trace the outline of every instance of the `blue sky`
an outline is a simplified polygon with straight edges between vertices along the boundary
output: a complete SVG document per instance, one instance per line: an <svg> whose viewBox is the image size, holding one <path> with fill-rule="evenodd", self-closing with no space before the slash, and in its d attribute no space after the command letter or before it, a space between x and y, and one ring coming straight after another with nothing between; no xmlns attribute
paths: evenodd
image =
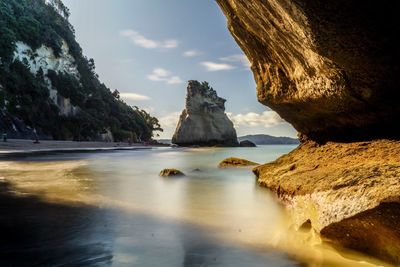
<svg viewBox="0 0 400 267"><path fill-rule="evenodd" d="M276 113L257 102L255 84L247 61L242 52L228 31L226 25L226 19L214 0L63 0L71 11L70 21L76 30L77 40L81 45L86 56L95 60L96 70L102 82L112 89L117 89L128 104L136 105L149 111L160 120L165 131L160 138L170 138L175 128L178 117L184 106L187 80L207 80L220 96L227 99L226 110L234 122L238 135L265 133L280 136L296 136L296 131L288 124L282 121Z"/></svg>

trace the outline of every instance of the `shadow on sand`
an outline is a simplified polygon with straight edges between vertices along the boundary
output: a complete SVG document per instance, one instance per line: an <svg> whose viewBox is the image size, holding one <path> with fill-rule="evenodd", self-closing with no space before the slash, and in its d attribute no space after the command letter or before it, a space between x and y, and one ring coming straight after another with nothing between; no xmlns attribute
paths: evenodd
<svg viewBox="0 0 400 267"><path fill-rule="evenodd" d="M299 264L291 260L287 256L275 251L255 251L224 243L209 237L206 229L178 221L156 218L146 215L77 204L61 204L49 203L33 196L23 196L15 194L11 185L0 181L0 266L141 266L299 266Z"/></svg>

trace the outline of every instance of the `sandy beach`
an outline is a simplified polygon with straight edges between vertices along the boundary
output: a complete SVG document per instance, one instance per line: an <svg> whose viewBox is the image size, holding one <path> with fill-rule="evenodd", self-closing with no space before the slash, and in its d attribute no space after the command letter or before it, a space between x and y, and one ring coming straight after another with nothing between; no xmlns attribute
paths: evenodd
<svg viewBox="0 0 400 267"><path fill-rule="evenodd" d="M5 154L12 153L25 152L58 151L73 151L88 150L86 151L95 150L109 150L128 149L149 148L153 146L148 145L141 143L130 143L132 144L121 142L88 142L66 141L40 141L40 143L36 144L31 140L10 139L6 142L0 141L0 153Z"/></svg>

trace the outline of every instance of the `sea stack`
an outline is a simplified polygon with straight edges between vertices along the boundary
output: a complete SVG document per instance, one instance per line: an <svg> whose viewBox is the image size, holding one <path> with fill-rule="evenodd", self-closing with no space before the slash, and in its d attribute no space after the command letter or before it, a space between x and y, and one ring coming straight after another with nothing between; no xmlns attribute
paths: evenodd
<svg viewBox="0 0 400 267"><path fill-rule="evenodd" d="M195 145L202 146L238 146L237 135L235 130L233 124L225 113L225 104L226 100L218 96L215 90L206 82L201 83L192 79L188 84L185 109L183 111L181 115L175 132L173 136L172 143L182 146L191 146Z"/></svg>

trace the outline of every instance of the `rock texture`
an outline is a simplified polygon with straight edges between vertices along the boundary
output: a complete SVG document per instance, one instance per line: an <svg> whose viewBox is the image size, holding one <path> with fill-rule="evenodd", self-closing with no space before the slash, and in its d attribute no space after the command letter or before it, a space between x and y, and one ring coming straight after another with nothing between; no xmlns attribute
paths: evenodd
<svg viewBox="0 0 400 267"><path fill-rule="evenodd" d="M69 98L65 98L58 93L57 89L52 86L50 79L46 76L49 70L59 73L67 73L73 76L78 80L80 76L73 56L69 52L69 47L65 41L62 42L61 52L59 56L55 56L53 49L44 45L39 48L34 50L28 45L20 41L16 43L16 49L14 53L14 60L18 60L27 64L32 74L36 75L41 70L43 71L45 80L50 93L50 97L60 110L60 113L67 116L77 114L78 108L72 105Z"/></svg>
<svg viewBox="0 0 400 267"><path fill-rule="evenodd" d="M228 19L228 28L249 59L257 85L257 94L259 101L277 111L281 117L292 124L301 134L318 141L354 141L378 138L400 138L400 105L398 104L400 83L399 68L400 55L396 40L400 31L398 20L397 4L385 4L370 0L363 1L347 0L328 1L324 0L309 1L305 0L216 0Z"/></svg>
<svg viewBox="0 0 400 267"><path fill-rule="evenodd" d="M218 167L221 168L241 167L245 167L254 166L252 167L259 165L259 163L254 162L244 159L232 157L230 158L225 159L219 163Z"/></svg>
<svg viewBox="0 0 400 267"><path fill-rule="evenodd" d="M242 147L256 147L256 144L248 140L242 140L244 141L240 141L239 146Z"/></svg>
<svg viewBox="0 0 400 267"><path fill-rule="evenodd" d="M194 145L207 146L221 145L224 146L238 146L237 135L232 123L225 113L225 99L218 97L216 91L211 88L206 82L201 83L197 81L189 81L187 89L186 103L185 108L182 113L175 132L173 136L172 143L182 146L190 146Z"/></svg>
<svg viewBox="0 0 400 267"><path fill-rule="evenodd" d="M344 143L329 142L323 146L313 142L305 143L287 155L283 156L274 162L254 168L260 184L269 188L290 208L295 223L298 227L310 219L312 227L324 237L337 244L366 253L397 264L400 262L400 207L400 142L384 140L366 142Z"/></svg>
<svg viewBox="0 0 400 267"><path fill-rule="evenodd" d="M160 172L159 176L164 177L170 177L185 176L185 175L182 171L175 169L164 169Z"/></svg>

